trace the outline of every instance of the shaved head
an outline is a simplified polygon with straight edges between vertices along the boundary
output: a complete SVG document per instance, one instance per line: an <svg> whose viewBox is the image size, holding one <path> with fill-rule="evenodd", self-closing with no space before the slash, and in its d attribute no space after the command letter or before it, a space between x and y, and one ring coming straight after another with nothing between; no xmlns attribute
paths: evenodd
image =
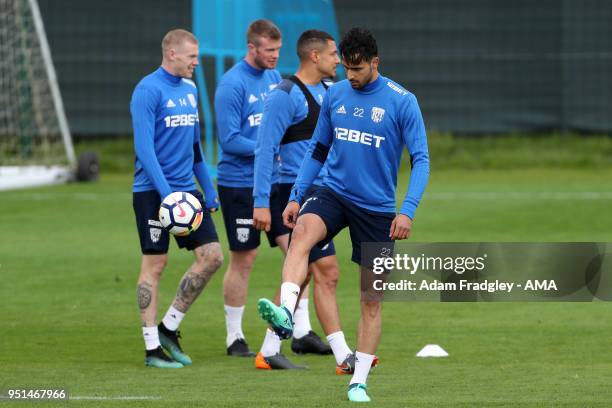
<svg viewBox="0 0 612 408"><path fill-rule="evenodd" d="M191 78L195 68L199 63L199 49L198 42L195 36L188 31L181 29L175 29L168 32L164 37L161 44L162 50L162 67L171 74L185 78Z"/></svg>
<svg viewBox="0 0 612 408"><path fill-rule="evenodd" d="M175 29L168 32L164 37L161 44L162 50L162 55L169 51L168 50L177 48L181 46L186 42L194 44L198 44L198 41L194 35L190 32L186 30L182 29Z"/></svg>

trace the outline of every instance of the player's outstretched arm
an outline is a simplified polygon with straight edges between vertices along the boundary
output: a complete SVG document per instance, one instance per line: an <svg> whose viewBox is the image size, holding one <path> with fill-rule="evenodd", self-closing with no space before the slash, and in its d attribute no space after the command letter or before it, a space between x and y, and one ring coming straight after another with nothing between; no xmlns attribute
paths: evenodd
<svg viewBox="0 0 612 408"><path fill-rule="evenodd" d="M413 95L406 95L406 102L403 106L402 116L403 120L402 128L402 136L409 152L412 165L408 190L401 208L400 213L408 217L412 220L419 204L428 182L430 170L430 163L428 149L427 139L424 122L416 99Z"/></svg>
<svg viewBox="0 0 612 408"><path fill-rule="evenodd" d="M219 138L219 143L224 151L235 155L249 157L254 156L255 145L255 141L247 138L241 135L241 118L242 100L240 90L236 87L221 83L217 89L215 96L215 112Z"/></svg>
<svg viewBox="0 0 612 408"><path fill-rule="evenodd" d="M134 146L136 156L142 165L149 179L151 180L162 199L173 192L163 172L155 152L154 141L155 127L155 112L158 99L152 91L143 87L137 87L133 93L130 108L134 133Z"/></svg>
<svg viewBox="0 0 612 408"><path fill-rule="evenodd" d="M312 137L308 149L300 167L296 180L291 192L290 201L295 201L300 204L305 194L319 173L325 162L333 141L333 129L331 125L330 114L330 98L328 94L324 99L313 136Z"/></svg>
<svg viewBox="0 0 612 408"><path fill-rule="evenodd" d="M275 88L264 101L264 105L261 122L258 128L255 151L254 170L254 187L253 191L254 203L254 207L259 208L264 208L269 207L269 202L270 192L274 170L274 155L278 150L283 136L290 125L294 114L294 106L292 101L286 91Z"/></svg>
<svg viewBox="0 0 612 408"><path fill-rule="evenodd" d="M219 206L219 202L218 195L208 170L204 157L199 138L200 131L199 126L195 126L195 132L193 148L194 148L194 160L193 171L204 193L206 208L211 212L215 212Z"/></svg>
<svg viewBox="0 0 612 408"><path fill-rule="evenodd" d="M275 161L275 153L279 147L283 136L290 125L294 112L294 105L286 91L275 88L265 100L262 119L259 127L255 151L254 172L254 183L253 196L254 200L253 223L254 228L265 231L269 231L271 227L271 215L269 207L270 194Z"/></svg>

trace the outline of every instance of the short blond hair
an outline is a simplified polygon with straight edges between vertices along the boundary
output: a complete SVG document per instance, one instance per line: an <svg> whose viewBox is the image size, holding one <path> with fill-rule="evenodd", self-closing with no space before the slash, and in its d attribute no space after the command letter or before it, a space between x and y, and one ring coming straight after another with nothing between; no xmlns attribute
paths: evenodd
<svg viewBox="0 0 612 408"><path fill-rule="evenodd" d="M167 33L163 38L161 45L162 50L162 54L166 54L164 53L171 48L176 47L180 45L184 42L190 42L195 44L199 44L197 38L190 32L186 30L182 29L173 29Z"/></svg>

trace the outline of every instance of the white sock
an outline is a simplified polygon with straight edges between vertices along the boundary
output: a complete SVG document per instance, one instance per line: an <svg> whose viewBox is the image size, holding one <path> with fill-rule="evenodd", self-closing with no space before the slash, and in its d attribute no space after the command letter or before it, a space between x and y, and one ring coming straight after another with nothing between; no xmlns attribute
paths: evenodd
<svg viewBox="0 0 612 408"><path fill-rule="evenodd" d="M228 348L235 340L239 339L244 339L244 333L243 335L241 324L245 306L235 307L224 305L227 334L226 343Z"/></svg>
<svg viewBox="0 0 612 408"><path fill-rule="evenodd" d="M294 283L290 282L284 282L281 286L280 304L288 309L292 316L293 316L300 291L300 287Z"/></svg>
<svg viewBox="0 0 612 408"><path fill-rule="evenodd" d="M164 325L168 330L175 331L177 330L179 326L185 315L185 313L180 312L171 305L167 312L162 321Z"/></svg>
<svg viewBox="0 0 612 408"><path fill-rule="evenodd" d="M309 318L308 299L301 299L299 302L294 314L294 327L293 338L300 338L308 334L312 329Z"/></svg>
<svg viewBox="0 0 612 408"><path fill-rule="evenodd" d="M271 330L267 329L263 344L260 351L264 357L269 357L274 355L280 353L281 345L281 341L279 337Z"/></svg>
<svg viewBox="0 0 612 408"><path fill-rule="evenodd" d="M338 366L346 359L347 355L352 354L352 352L346 342L345 337L342 331L338 331L331 334L326 337L332 350Z"/></svg>
<svg viewBox="0 0 612 408"><path fill-rule="evenodd" d="M145 345L145 350L153 350L159 347L160 345L159 337L158 332L158 326L153 326L151 327L144 327L142 328Z"/></svg>
<svg viewBox="0 0 612 408"><path fill-rule="evenodd" d="M355 368L354 374L350 382L350 384L358 383L365 384L371 367L371 365L374 359L374 355L363 353L356 351Z"/></svg>

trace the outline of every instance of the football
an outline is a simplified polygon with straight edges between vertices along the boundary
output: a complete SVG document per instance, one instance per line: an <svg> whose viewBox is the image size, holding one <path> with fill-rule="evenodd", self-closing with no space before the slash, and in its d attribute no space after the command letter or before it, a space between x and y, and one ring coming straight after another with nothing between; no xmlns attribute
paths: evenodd
<svg viewBox="0 0 612 408"><path fill-rule="evenodd" d="M159 220L164 228L174 235L181 236L185 236L198 229L201 223L203 216L203 212L201 204L197 198L191 194L186 192L174 192L165 197L160 206L159 213Z"/></svg>

